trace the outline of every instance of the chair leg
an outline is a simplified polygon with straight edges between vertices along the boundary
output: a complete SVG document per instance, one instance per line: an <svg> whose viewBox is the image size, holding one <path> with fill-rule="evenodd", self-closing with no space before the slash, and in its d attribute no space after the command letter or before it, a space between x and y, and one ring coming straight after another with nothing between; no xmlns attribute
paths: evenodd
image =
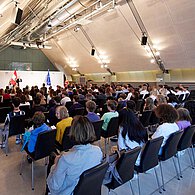
<svg viewBox="0 0 195 195"><path fill-rule="evenodd" d="M131 181L129 181L130 186L132 193L132 195L135 195L132 185Z"/></svg>
<svg viewBox="0 0 195 195"><path fill-rule="evenodd" d="M178 181L179 180L180 180L179 174L178 171L174 157L172 157L174 166L176 171Z"/></svg>
<svg viewBox="0 0 195 195"><path fill-rule="evenodd" d="M180 158L177 152L176 156L178 160L178 164L179 168L180 177L183 178L182 174L181 169L180 159L178 158Z"/></svg>
<svg viewBox="0 0 195 195"><path fill-rule="evenodd" d="M23 153L22 158L20 165L20 175L22 175L22 170L24 158L25 154L24 155Z"/></svg>
<svg viewBox="0 0 195 195"><path fill-rule="evenodd" d="M107 154L107 147L106 138L104 138L105 144L105 157Z"/></svg>
<svg viewBox="0 0 195 195"><path fill-rule="evenodd" d="M194 168L191 156L189 151L187 147L186 151L187 150L191 164L193 170Z"/></svg>
<svg viewBox="0 0 195 195"><path fill-rule="evenodd" d="M32 178L31 185L33 191L34 189L34 164L33 160L31 165L32 171L31 175L32 173L31 178L32 176L31 180Z"/></svg>
<svg viewBox="0 0 195 195"><path fill-rule="evenodd" d="M154 166L154 170L156 178L159 191L159 193L162 193L159 180L156 169Z"/></svg>
<svg viewBox="0 0 195 195"><path fill-rule="evenodd" d="M162 187L163 191L167 191L165 189L164 178L162 168L162 163L163 162L159 161L160 168L162 181Z"/></svg>
<svg viewBox="0 0 195 195"><path fill-rule="evenodd" d="M137 171L138 180L137 178L138 184L138 189L139 195L141 195L140 183L139 179L140 181L139 174Z"/></svg>

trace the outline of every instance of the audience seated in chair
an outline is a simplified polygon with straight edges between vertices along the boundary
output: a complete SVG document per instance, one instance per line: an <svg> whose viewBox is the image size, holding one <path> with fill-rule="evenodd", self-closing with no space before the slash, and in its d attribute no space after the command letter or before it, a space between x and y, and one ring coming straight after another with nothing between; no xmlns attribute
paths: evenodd
<svg viewBox="0 0 195 195"><path fill-rule="evenodd" d="M102 128L105 132L107 129L108 124L110 120L110 119L114 117L118 117L119 115L117 111L116 110L118 105L116 101L114 100L108 100L107 103L107 107L109 111L109 112L104 113L104 114L101 119L102 120L104 121L103 124Z"/></svg>
<svg viewBox="0 0 195 195"><path fill-rule="evenodd" d="M57 133L56 134L56 139L57 143L62 144L63 135L66 128L66 127L71 126L72 121L72 117L69 117L68 111L66 107L64 106L58 106L56 109L56 117L60 120L62 120L58 122L56 126Z"/></svg>
<svg viewBox="0 0 195 195"><path fill-rule="evenodd" d="M170 105L166 104L162 104L156 107L158 108L155 109L155 113L157 117L161 119L163 124L160 125L152 136L152 139L162 136L164 137L163 142L161 146L161 149L159 153L160 155L162 151L162 148L165 144L167 140L171 134L177 131L179 131L179 128L177 124L176 123L177 118L178 120L178 115L177 110Z"/></svg>
<svg viewBox="0 0 195 195"><path fill-rule="evenodd" d="M31 154L32 153L34 152L37 139L37 138L40 132L41 133L52 129L44 123L45 121L45 116L43 112L39 111L35 112L35 113L32 118L33 125L33 129L30 131L30 135L29 140L27 144L28 150Z"/></svg>
<svg viewBox="0 0 195 195"><path fill-rule="evenodd" d="M148 139L147 131L138 119L134 113L130 110L126 110L123 114L121 123L119 125L118 145L119 150L123 150L123 149L127 150L129 149L133 149L139 146L141 146L142 147ZM140 156L139 156L136 162L136 165L139 165L140 161Z"/></svg>
<svg viewBox="0 0 195 195"><path fill-rule="evenodd" d="M56 116L56 110L59 105L60 107L60 103L61 99L60 96L55 96L54 99L54 103L53 108L52 106L49 110L49 124L52 126L53 125L57 126L56 125L59 121L59 120Z"/></svg>
<svg viewBox="0 0 195 195"><path fill-rule="evenodd" d="M191 126L192 119L191 118L189 111L185 108L179 108L177 109L178 115L179 116L177 121L178 122L176 122L179 128L179 130L185 129L190 126Z"/></svg>
<svg viewBox="0 0 195 195"><path fill-rule="evenodd" d="M54 164L51 168L51 171L47 179L47 183L51 194L64 194L68 195L73 193L75 187L78 183L80 175L86 170L91 168L101 163L102 157L102 152L100 148L91 144L96 138L93 126L87 118L83 116L75 116L70 131L70 137L75 140L78 145L75 146L67 152L64 152L60 155L55 158Z"/></svg>
<svg viewBox="0 0 195 195"><path fill-rule="evenodd" d="M4 148L5 146L6 140L4 139L8 139L9 132L9 128L10 118L12 116L25 115L25 112L20 110L19 106L21 101L20 98L16 97L14 97L12 101L13 109L13 111L8 114L7 115L6 120L5 118L4 128L0 129L0 139L2 138L1 148ZM16 138L16 144L19 144L21 142L20 135L17 135Z"/></svg>
<svg viewBox="0 0 195 195"><path fill-rule="evenodd" d="M96 109L96 103L94 101L90 100L86 102L86 109L88 113L86 116L91 122L95 122L100 120L100 117L95 113L94 113Z"/></svg>
<svg viewBox="0 0 195 195"><path fill-rule="evenodd" d="M74 95L73 98L73 104L70 108L69 111L69 115L72 117L76 115L76 109L77 109L85 107L78 102L79 100L79 96L78 95Z"/></svg>

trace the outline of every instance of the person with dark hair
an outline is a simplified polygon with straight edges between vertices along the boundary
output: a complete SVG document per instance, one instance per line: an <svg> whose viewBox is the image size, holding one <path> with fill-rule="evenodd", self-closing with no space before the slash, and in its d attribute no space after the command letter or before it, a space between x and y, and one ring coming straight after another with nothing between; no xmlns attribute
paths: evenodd
<svg viewBox="0 0 195 195"><path fill-rule="evenodd" d="M57 126L56 125L59 121L59 120L56 116L56 110L59 105L60 107L60 102L61 100L60 95L59 97L58 95L54 97L54 104L49 110L49 124L52 126L53 125Z"/></svg>
<svg viewBox="0 0 195 195"><path fill-rule="evenodd" d="M189 111L185 108L179 108L177 109L178 115L179 116L177 121L178 122L176 122L180 130L184 129L190 126L191 126L192 119L191 118Z"/></svg>
<svg viewBox="0 0 195 195"><path fill-rule="evenodd" d="M14 97L12 101L13 109L13 111L7 114L7 116L3 125L5 127L1 129L0 130L0 137L2 137L2 144L0 144L0 147L3 148L5 147L5 144L8 138L9 132L9 127L10 119L12 116L25 115L25 112L20 110L19 106L21 101L19 97ZM16 138L16 144L20 144L21 142L20 135L17 135Z"/></svg>
<svg viewBox="0 0 195 195"><path fill-rule="evenodd" d="M37 139L37 138L39 134L39 133L50 130L51 128L44 123L45 121L45 117L43 112L39 111L35 112L35 113L32 118L33 126L34 129L31 132L30 137L28 143L28 150L30 153L34 152Z"/></svg>
<svg viewBox="0 0 195 195"><path fill-rule="evenodd" d="M104 113L104 114L101 119L101 120L105 121L103 123L102 129L106 131L107 129L108 123L109 123L111 118L116 117L120 116L118 115L120 114L116 111L118 104L115 100L108 100L107 103L107 108L109 112Z"/></svg>
<svg viewBox="0 0 195 195"><path fill-rule="evenodd" d="M33 116L35 112L39 111L44 112L46 112L46 108L44 106L40 105L41 100L40 97L35 97L34 99L34 103L31 110L31 118Z"/></svg>
<svg viewBox="0 0 195 195"><path fill-rule="evenodd" d="M90 100L86 102L86 109L88 113L86 116L91 122L99 121L100 119L100 117L95 113L94 113L96 109L96 103L94 101Z"/></svg>
<svg viewBox="0 0 195 195"><path fill-rule="evenodd" d="M119 125L118 145L119 150L123 150L123 149L127 150L128 149L132 149L138 146L141 146L141 148L148 139L148 137L146 129L138 119L134 113L130 110L125 110L123 113L123 117L122 121ZM136 162L136 166L140 164L140 158L139 156Z"/></svg>
<svg viewBox="0 0 195 195"><path fill-rule="evenodd" d="M47 95L47 86L46 88L45 83L43 83L41 89L40 89L43 93L44 96Z"/></svg>
<svg viewBox="0 0 195 195"><path fill-rule="evenodd" d="M79 96L78 95L74 95L73 98L73 105L70 107L69 111L69 115L72 117L76 115L76 109L81 108L83 108L83 104L82 106L78 101L79 101Z"/></svg>
<svg viewBox="0 0 195 195"><path fill-rule="evenodd" d="M101 163L102 157L102 153L101 149L97 146L90 144L95 141L96 137L95 136L95 132L93 126L90 121L86 117L82 116L76 116L73 121L70 131L70 138L78 144L71 149L67 152L62 152L61 155L55 157L55 161L53 167L52 165L51 170L47 179L47 184L51 193L56 195L58 194L69 195L73 194L73 191L76 185L78 184L80 175L85 171Z"/></svg>
<svg viewBox="0 0 195 195"><path fill-rule="evenodd" d="M162 122L162 124L160 125L152 136L152 139L162 136L164 137L163 142L161 146L161 148L164 146L167 140L171 134L179 130L179 128L177 124L176 125L177 118L178 120L178 115L177 110L170 105L166 104L162 104L158 106L156 106L158 107L154 110L156 115ZM159 154L161 154L161 150L160 150Z"/></svg>

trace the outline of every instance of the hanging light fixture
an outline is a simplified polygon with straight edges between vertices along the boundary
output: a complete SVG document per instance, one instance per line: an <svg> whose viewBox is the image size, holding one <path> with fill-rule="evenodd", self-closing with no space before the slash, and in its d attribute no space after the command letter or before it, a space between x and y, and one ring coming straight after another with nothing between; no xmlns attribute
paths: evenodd
<svg viewBox="0 0 195 195"><path fill-rule="evenodd" d="M146 45L147 43L147 37L145 33L143 33L141 40L141 45Z"/></svg>

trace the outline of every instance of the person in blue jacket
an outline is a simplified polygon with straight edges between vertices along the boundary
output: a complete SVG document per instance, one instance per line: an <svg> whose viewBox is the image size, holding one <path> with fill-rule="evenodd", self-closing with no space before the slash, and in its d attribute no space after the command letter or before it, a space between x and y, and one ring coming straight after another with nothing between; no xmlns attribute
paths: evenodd
<svg viewBox="0 0 195 195"><path fill-rule="evenodd" d="M51 128L45 124L45 117L43 112L39 111L38 111L33 115L32 120L34 125L34 129L31 132L28 144L28 151L31 153L35 151L35 147L37 139L39 133L50 130Z"/></svg>

